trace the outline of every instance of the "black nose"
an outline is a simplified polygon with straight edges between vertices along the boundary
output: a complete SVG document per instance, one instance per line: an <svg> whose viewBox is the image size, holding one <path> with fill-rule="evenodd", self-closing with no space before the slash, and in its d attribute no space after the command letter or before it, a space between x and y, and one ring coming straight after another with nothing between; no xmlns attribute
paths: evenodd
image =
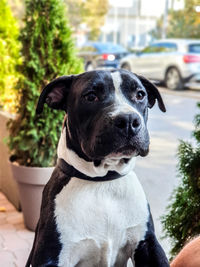
<svg viewBox="0 0 200 267"><path fill-rule="evenodd" d="M116 117L114 121L114 124L117 129L124 133L128 134L130 130L130 133L136 135L139 131L141 127L141 120L139 116L140 115L133 113L135 114L121 114Z"/></svg>

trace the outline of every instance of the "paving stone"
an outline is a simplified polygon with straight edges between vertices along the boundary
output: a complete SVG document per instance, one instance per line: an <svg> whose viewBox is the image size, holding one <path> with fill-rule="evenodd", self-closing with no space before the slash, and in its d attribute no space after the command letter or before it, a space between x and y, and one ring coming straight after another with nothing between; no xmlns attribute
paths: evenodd
<svg viewBox="0 0 200 267"><path fill-rule="evenodd" d="M34 239L29 239L25 240L29 243L29 248L31 251L32 248Z"/></svg>
<svg viewBox="0 0 200 267"><path fill-rule="evenodd" d="M0 211L0 267L24 267L31 249L33 244L34 232L27 230L25 227L23 219L23 213L16 211L14 208L0 191L0 207L4 207L6 211Z"/></svg>
<svg viewBox="0 0 200 267"><path fill-rule="evenodd" d="M9 212L6 217L7 222L11 224L18 224L22 222L23 218L23 217L22 213L14 211L13 212Z"/></svg>
<svg viewBox="0 0 200 267"><path fill-rule="evenodd" d="M28 240L26 239L30 240L29 239L33 240L34 236L34 232L32 232L26 229L22 229L22 230L17 231L17 233L19 237Z"/></svg>
<svg viewBox="0 0 200 267"><path fill-rule="evenodd" d="M0 263L2 267L15 267L14 261L15 259L14 255L9 251L4 250L6 251L1 250L0 253ZM23 267L21 266L20 266L18 267Z"/></svg>
<svg viewBox="0 0 200 267"><path fill-rule="evenodd" d="M4 244L4 240L2 236L0 234L0 252L2 248L3 250Z"/></svg>
<svg viewBox="0 0 200 267"><path fill-rule="evenodd" d="M23 214L15 209L9 202L4 195L0 191L0 207L5 208L5 211L0 211L0 267L24 267L31 249L33 242L34 237L34 233L26 229L24 225L23 218Z"/></svg>
<svg viewBox="0 0 200 267"><path fill-rule="evenodd" d="M1 199L0 206L6 209L4 210L6 211L1 211L1 213L7 212L10 211L16 211L16 210L13 205L9 203L7 199L3 199L2 201Z"/></svg>
<svg viewBox="0 0 200 267"><path fill-rule="evenodd" d="M30 249L26 249L21 250L18 250L14 252L15 257L16 259L14 260L14 264L15 263L17 267L21 267L25 266L26 263L30 252Z"/></svg>
<svg viewBox="0 0 200 267"><path fill-rule="evenodd" d="M0 219L5 218L6 218L6 213L4 212L0 212Z"/></svg>
<svg viewBox="0 0 200 267"><path fill-rule="evenodd" d="M18 236L16 230L15 232L9 233L6 235L4 235L4 244L5 248L11 251L14 251L24 249L28 249L29 247L29 243L25 241L27 240L21 238Z"/></svg>
<svg viewBox="0 0 200 267"><path fill-rule="evenodd" d="M2 224L0 227L0 234L4 237L6 235L8 234L6 233L15 232L16 231L15 227L13 225L6 223L7 224Z"/></svg>
<svg viewBox="0 0 200 267"><path fill-rule="evenodd" d="M5 206L1 206L1 199L0 201L0 216L2 216L6 214L6 211Z"/></svg>
<svg viewBox="0 0 200 267"><path fill-rule="evenodd" d="M3 225L7 223L6 217L0 217L0 225Z"/></svg>
<svg viewBox="0 0 200 267"><path fill-rule="evenodd" d="M19 229L19 231L25 229L25 226L23 221L21 222L20 222L16 224L14 224L15 229L18 231Z"/></svg>
<svg viewBox="0 0 200 267"><path fill-rule="evenodd" d="M6 199L6 198L1 192L0 195L0 201Z"/></svg>

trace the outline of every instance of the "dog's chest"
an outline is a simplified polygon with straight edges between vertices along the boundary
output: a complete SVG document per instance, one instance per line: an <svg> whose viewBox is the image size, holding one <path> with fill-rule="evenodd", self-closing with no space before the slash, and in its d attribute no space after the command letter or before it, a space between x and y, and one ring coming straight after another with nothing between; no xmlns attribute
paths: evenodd
<svg viewBox="0 0 200 267"><path fill-rule="evenodd" d="M144 193L138 180L134 173L130 173L126 176L117 180L106 182L93 182L72 178L68 185L56 196L55 203L55 212L57 228L60 234L60 240L62 244L62 249L59 258L59 266L94 266L100 264L100 266L114 266L119 257L127 257L119 251L123 250L125 254L129 253L122 249L129 245L133 251L140 240L144 238L149 214L146 199Z"/></svg>

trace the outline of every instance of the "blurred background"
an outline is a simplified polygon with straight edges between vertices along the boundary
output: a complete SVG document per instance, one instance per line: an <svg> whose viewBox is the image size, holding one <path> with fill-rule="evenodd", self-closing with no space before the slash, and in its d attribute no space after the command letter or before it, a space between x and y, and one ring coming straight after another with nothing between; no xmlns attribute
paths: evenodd
<svg viewBox="0 0 200 267"><path fill-rule="evenodd" d="M34 236L33 231L38 220L42 190L48 180L50 175L40 183L39 196L31 195L28 190L29 186L36 183L29 180L32 175L27 175L28 184L21 197L18 182L11 170L12 164L17 163L14 167L46 169L54 166L57 158L56 149L64 114L45 107L43 114L38 118L34 111L41 91L47 83L59 76L79 73L96 69L105 69L122 68L147 77L158 86L167 109L165 114L161 113L156 104L149 112L148 126L151 138L150 152L148 156L137 160L136 172L143 186L152 210L157 236L169 258L175 256L189 239L200 234L200 117L199 113L200 103L197 107L200 97L200 0L0 0L0 261L2 266L20 267L24 266L31 248ZM22 201L27 194L31 196L32 200L24 200L29 212L26 216ZM31 228L26 218L34 224ZM33 210L37 211L33 218Z"/></svg>
<svg viewBox="0 0 200 267"><path fill-rule="evenodd" d="M200 34L200 2L197 0L154 0L152 1L144 0L63 0L66 7L66 17L70 26L77 50L78 56L82 58L84 63L84 70L89 71L94 69L115 68L124 68L131 71L139 73L155 81L161 82L161 84L172 90L187 88L199 88L200 74L200 41L198 41ZM24 0L7 0L10 6L14 15L17 19L20 27L23 27L23 19L25 11Z"/></svg>
<svg viewBox="0 0 200 267"><path fill-rule="evenodd" d="M198 0L152 0L154 1L143 0L64 0L68 11L66 15L69 17L69 22L73 30L74 35L76 39L77 46L80 46L89 40L92 40L104 42L111 42L122 45L129 50L141 49L148 45L152 41L159 38L173 37L180 38L199 38L199 29L198 25L200 18L200 4ZM22 20L24 15L24 0L8 0L8 2L11 7L13 14L18 18L21 25L23 24Z"/></svg>

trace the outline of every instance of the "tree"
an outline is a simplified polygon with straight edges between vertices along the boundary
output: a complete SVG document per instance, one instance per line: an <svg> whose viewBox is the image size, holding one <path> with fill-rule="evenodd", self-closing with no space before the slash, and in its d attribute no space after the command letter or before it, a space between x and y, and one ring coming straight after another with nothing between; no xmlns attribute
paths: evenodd
<svg viewBox="0 0 200 267"><path fill-rule="evenodd" d="M182 179L180 184L173 194L171 203L168 208L168 213L164 215L162 220L166 235L172 238L173 242L171 253L173 257L184 245L188 240L200 233L200 113L195 118L195 130L193 133L195 140L195 146L188 142L181 141L178 150L179 163L178 165L179 175ZM200 34L200 18L199 13L196 12L195 8L198 4L199 0L185 0L185 7L183 10L171 11L169 16L168 37L185 38L199 38ZM200 109L200 104L197 105Z"/></svg>
<svg viewBox="0 0 200 267"><path fill-rule="evenodd" d="M20 54L20 43L18 40L19 35L19 31L17 23L15 19L12 15L11 11L5 0L1 0L0 3L0 105L6 110L12 112L15 110L15 103L17 100L17 95L13 88L19 77L19 74L17 70L17 65L19 65L21 61Z"/></svg>
<svg viewBox="0 0 200 267"><path fill-rule="evenodd" d="M43 114L36 116L35 111L36 105L41 91L48 82L59 76L81 72L83 70L81 61L76 57L76 53L73 41L71 36L71 32L66 19L64 6L61 0L26 0L26 12L24 21L25 26L21 33L23 63L21 68L21 72L25 77L19 81L18 86L21 97L17 112L17 119L10 122L9 125L10 137L8 141L9 146L14 159L21 165L42 167L55 165L56 157L56 149L63 117L63 113L45 108Z"/></svg>
<svg viewBox="0 0 200 267"><path fill-rule="evenodd" d="M96 39L98 38L100 31L100 27L103 26L104 22L104 17L108 10L108 0L103 0L105 1L100 0L96 0L90 1L92 0L88 0L83 3L83 21L87 24L90 29L90 32L89 37L91 40Z"/></svg>
<svg viewBox="0 0 200 267"><path fill-rule="evenodd" d="M66 5L68 10L69 18L69 22L74 31L77 32L81 23L83 23L82 12L82 0L65 0Z"/></svg>
<svg viewBox="0 0 200 267"><path fill-rule="evenodd" d="M181 141L178 151L179 161L178 169L180 178L182 178L180 184L177 188L172 195L172 201L168 208L168 212L164 217L163 215L162 221L166 235L172 238L173 244L172 251L171 249L172 256L176 255L179 251L185 244L189 240L195 236L200 234L200 112L195 118L195 130L193 134L195 141L195 146L188 142ZM200 109L200 102L197 107Z"/></svg>
<svg viewBox="0 0 200 267"><path fill-rule="evenodd" d="M66 4L67 3L70 16L70 21L73 27L74 27L77 31L81 23L85 23L89 30L89 39L94 40L98 38L100 33L100 29L102 25L103 27L105 16L108 11L109 4L108 0L84 0L86 1L80 0L65 0ZM79 14L79 16L76 15Z"/></svg>
<svg viewBox="0 0 200 267"><path fill-rule="evenodd" d="M171 11L169 15L169 23L167 36L170 38L199 38L200 34L200 17L199 13L196 12L195 7L199 4L199 0L185 0L185 8L181 10L175 11Z"/></svg>
<svg viewBox="0 0 200 267"><path fill-rule="evenodd" d="M170 38L199 38L200 34L200 15L197 11L196 13L195 7L199 5L199 0L185 0L185 5L184 9L178 10L169 10L168 20L167 33L167 37ZM163 20L163 16L157 20L157 24L155 29L151 33L153 37L158 39L162 37Z"/></svg>
<svg viewBox="0 0 200 267"><path fill-rule="evenodd" d="M151 36L155 39L160 39L162 38L163 24L163 16L162 16L156 21L156 25L155 29L153 29L150 33Z"/></svg>

